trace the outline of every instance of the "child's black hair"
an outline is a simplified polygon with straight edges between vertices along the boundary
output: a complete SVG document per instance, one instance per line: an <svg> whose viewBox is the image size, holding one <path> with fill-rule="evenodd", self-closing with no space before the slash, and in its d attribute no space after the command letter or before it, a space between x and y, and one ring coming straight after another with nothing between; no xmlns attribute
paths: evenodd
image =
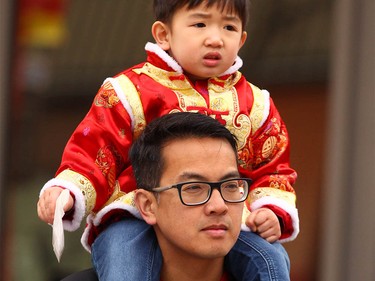
<svg viewBox="0 0 375 281"><path fill-rule="evenodd" d="M247 23L249 10L249 0L154 0L153 9L156 20L164 22L169 24L170 23L175 12L179 9L186 6L188 9L192 9L204 3L205 3L207 8L217 4L222 11L228 8L228 11L238 15L242 22L242 26L243 30L244 30Z"/></svg>

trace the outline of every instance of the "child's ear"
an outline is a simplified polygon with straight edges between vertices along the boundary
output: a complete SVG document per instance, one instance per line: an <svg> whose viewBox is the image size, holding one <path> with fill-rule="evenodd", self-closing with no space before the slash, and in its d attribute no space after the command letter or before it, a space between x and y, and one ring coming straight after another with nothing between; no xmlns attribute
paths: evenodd
<svg viewBox="0 0 375 281"><path fill-rule="evenodd" d="M147 224L152 225L156 224L155 208L157 208L157 200L154 195L150 192L146 190L142 189L137 189L135 193L135 197L134 198L135 204L142 217L145 221Z"/></svg>
<svg viewBox="0 0 375 281"><path fill-rule="evenodd" d="M164 51L168 51L170 48L169 40L170 30L167 24L164 23L160 21L156 21L152 26L152 34L156 42Z"/></svg>
<svg viewBox="0 0 375 281"><path fill-rule="evenodd" d="M245 44L247 37L247 32L245 31L243 31L240 42L240 48Z"/></svg>

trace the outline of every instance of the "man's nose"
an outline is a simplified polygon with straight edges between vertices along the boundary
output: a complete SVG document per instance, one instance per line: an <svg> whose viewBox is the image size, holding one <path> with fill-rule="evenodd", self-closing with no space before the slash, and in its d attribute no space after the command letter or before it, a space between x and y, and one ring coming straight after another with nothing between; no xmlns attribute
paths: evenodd
<svg viewBox="0 0 375 281"><path fill-rule="evenodd" d="M219 214L227 212L228 208L227 204L226 203L222 197L219 191L220 190L214 189L208 202L207 203L207 210L209 213L210 214L215 213Z"/></svg>

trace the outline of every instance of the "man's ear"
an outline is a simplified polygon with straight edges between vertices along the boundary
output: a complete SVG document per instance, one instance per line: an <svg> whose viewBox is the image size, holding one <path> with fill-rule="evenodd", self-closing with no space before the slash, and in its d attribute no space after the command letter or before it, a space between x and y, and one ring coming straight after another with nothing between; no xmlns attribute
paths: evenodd
<svg viewBox="0 0 375 281"><path fill-rule="evenodd" d="M170 34L170 30L167 24L164 23L160 21L156 21L152 26L152 34L156 42L164 51L168 51L170 48L169 38Z"/></svg>
<svg viewBox="0 0 375 281"><path fill-rule="evenodd" d="M147 224L151 225L155 225L156 223L155 208L157 208L157 200L154 195L150 192L146 190L142 189L137 189L135 193L135 198L134 196L135 204L143 219L145 220Z"/></svg>

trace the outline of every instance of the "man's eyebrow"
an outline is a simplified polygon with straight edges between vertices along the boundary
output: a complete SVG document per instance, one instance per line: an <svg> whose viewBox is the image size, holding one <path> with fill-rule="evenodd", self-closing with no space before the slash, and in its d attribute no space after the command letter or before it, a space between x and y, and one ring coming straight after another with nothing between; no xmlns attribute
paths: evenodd
<svg viewBox="0 0 375 281"><path fill-rule="evenodd" d="M193 179L195 180L199 180L204 181L206 178L202 175L198 173L192 172L184 172L178 177L180 181L188 181Z"/></svg>
<svg viewBox="0 0 375 281"><path fill-rule="evenodd" d="M238 171L232 171L234 172L230 172L224 175L221 179L222 180L230 179L232 178L236 178L240 177L240 175Z"/></svg>
<svg viewBox="0 0 375 281"><path fill-rule="evenodd" d="M190 181L193 179L197 181L208 181L207 177L201 174L193 172L184 172L179 176L179 180L182 181ZM219 181L233 178L237 178L241 176L240 175L238 171L232 171L223 175L219 180Z"/></svg>

